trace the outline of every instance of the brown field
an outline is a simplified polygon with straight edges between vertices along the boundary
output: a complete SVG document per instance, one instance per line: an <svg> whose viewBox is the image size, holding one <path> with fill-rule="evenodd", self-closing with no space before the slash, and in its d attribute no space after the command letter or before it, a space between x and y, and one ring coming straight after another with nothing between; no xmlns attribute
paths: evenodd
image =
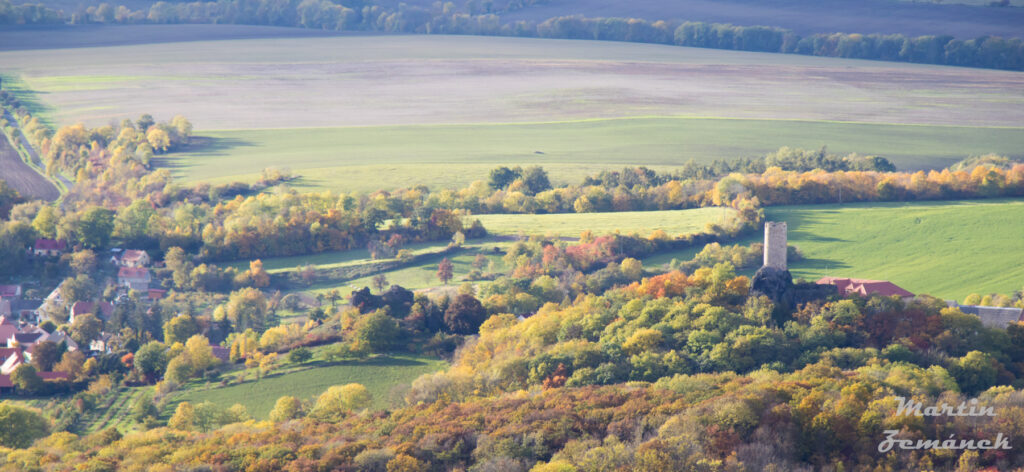
<svg viewBox="0 0 1024 472"><path fill-rule="evenodd" d="M544 122L615 117L664 116L1018 127L1024 124L1024 74L1015 72L610 42L459 36L338 36L332 37L230 40L66 49L0 51L4 74L19 75L29 89L36 91L56 125L85 121L94 126L147 112L161 120L182 112L201 130L471 123ZM199 25L190 32L216 31L216 26Z"/></svg>
<svg viewBox="0 0 1024 472"><path fill-rule="evenodd" d="M0 179L4 180L24 197L32 199L40 199L49 201L57 199L60 195L58 189L44 177L26 164L11 145L6 136L0 132Z"/></svg>

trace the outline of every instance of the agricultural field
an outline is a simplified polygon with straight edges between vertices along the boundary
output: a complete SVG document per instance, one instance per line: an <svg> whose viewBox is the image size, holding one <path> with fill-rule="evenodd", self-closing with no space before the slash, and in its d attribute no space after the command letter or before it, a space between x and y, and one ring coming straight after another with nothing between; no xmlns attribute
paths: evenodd
<svg viewBox="0 0 1024 472"><path fill-rule="evenodd" d="M55 200L60 194L57 188L52 183L26 163L12 145L5 134L0 133L0 177L23 196L30 198L34 198L46 200Z"/></svg>
<svg viewBox="0 0 1024 472"><path fill-rule="evenodd" d="M674 236L700 232L709 223L721 221L733 209L707 207L687 210L618 212L610 213L538 214L510 215L474 215L491 234L504 235L530 235L537 234L576 238L584 231L590 230L596 235L618 232L625 234L636 233L644 237L656 230L662 230Z"/></svg>
<svg viewBox="0 0 1024 472"><path fill-rule="evenodd" d="M997 200L985 201L891 203L766 207L766 218L771 221L785 221L788 225L789 244L800 249L805 259L789 265L793 277L814 280L826 275L830 276L888 280L914 293L924 293L947 299L963 300L970 293L1012 293L1021 289L1024 278L1024 240L1020 236L1024 230L1024 201ZM682 260L691 259L695 251L682 251L674 254L662 254L644 261L647 266L667 263L674 257ZM748 244L764 240L760 235L739 243Z"/></svg>
<svg viewBox="0 0 1024 472"><path fill-rule="evenodd" d="M318 360L298 367L283 367L280 372L272 373L256 382L254 373L250 373L244 383L230 385L223 387L216 383L206 384L191 384L184 390L175 394L163 410L169 414L177 403L184 401L195 403L207 401L226 408L238 403L243 404L255 419L266 419L276 400L285 395L291 395L303 400L313 400L330 386L358 383L367 387L373 398L372 409L394 408L404 403L403 397L404 389L420 375L438 371L447 367L447 362L434 358L410 355L387 355L367 359L327 363Z"/></svg>
<svg viewBox="0 0 1024 472"><path fill-rule="evenodd" d="M0 52L5 87L12 86L37 114L56 125L80 122L96 125L148 113L161 120L182 113L195 125L197 138L189 150L158 160L184 182L254 181L264 167L287 167L302 177L292 183L300 190L366 191L423 184L434 188L464 185L485 177L494 165L544 165L556 183L572 182L601 169L639 164L666 170L692 159L699 162L762 155L785 145L885 156L904 169L942 167L973 154L997 153L1020 158L1024 143L1024 75L1015 72L609 42L461 36L387 36L247 37L236 27L227 35L216 25L192 25L181 33L181 40L211 38L219 40L176 42L167 30L155 25L152 35L136 29L139 44L74 48L73 34L58 29L39 50L13 32L5 40L24 48Z"/></svg>

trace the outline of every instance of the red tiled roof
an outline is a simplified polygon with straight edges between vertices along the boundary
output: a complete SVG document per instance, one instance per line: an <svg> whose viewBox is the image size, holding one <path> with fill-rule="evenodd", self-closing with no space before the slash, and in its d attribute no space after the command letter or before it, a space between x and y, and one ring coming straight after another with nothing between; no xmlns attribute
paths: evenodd
<svg viewBox="0 0 1024 472"><path fill-rule="evenodd" d="M219 359L224 362L228 362L230 358L230 352L228 348L223 347L215 345L211 345L212 354Z"/></svg>
<svg viewBox="0 0 1024 472"><path fill-rule="evenodd" d="M141 259L146 253L142 250L125 250L121 260L130 261L137 261Z"/></svg>
<svg viewBox="0 0 1024 472"><path fill-rule="evenodd" d="M0 285L0 297L15 297L21 294L21 285Z"/></svg>
<svg viewBox="0 0 1024 472"><path fill-rule="evenodd" d="M0 374L0 388L13 388L13 384L10 378L10 375L6 375Z"/></svg>
<svg viewBox="0 0 1024 472"><path fill-rule="evenodd" d="M62 240L45 239L41 238L36 240L34 246L36 250L57 250L62 251L66 249L66 242Z"/></svg>
<svg viewBox="0 0 1024 472"><path fill-rule="evenodd" d="M857 293L864 296L875 294L885 296L913 297L914 294L888 281L863 279L858 279L831 277L824 277L815 282L818 284L828 284L837 286L840 292L844 294L850 294Z"/></svg>
<svg viewBox="0 0 1024 472"><path fill-rule="evenodd" d="M14 356L20 356L22 351L18 348L8 348L4 347L0 349L0 363L5 362L9 357Z"/></svg>
<svg viewBox="0 0 1024 472"><path fill-rule="evenodd" d="M148 297L153 300L156 300L164 297L168 290L158 289L148 289Z"/></svg>
<svg viewBox="0 0 1024 472"><path fill-rule="evenodd" d="M66 380L70 378L69 374L65 372L56 371L54 372L38 372L37 374L41 379L46 380Z"/></svg>
<svg viewBox="0 0 1024 472"><path fill-rule="evenodd" d="M87 313L91 313L98 316L105 317L109 317L115 309L111 303L105 301L97 302L78 301L73 304L71 308L71 316L78 316Z"/></svg>
<svg viewBox="0 0 1024 472"><path fill-rule="evenodd" d="M149 270L145 268L121 267L118 273L118 278L140 278L142 279L149 278Z"/></svg>

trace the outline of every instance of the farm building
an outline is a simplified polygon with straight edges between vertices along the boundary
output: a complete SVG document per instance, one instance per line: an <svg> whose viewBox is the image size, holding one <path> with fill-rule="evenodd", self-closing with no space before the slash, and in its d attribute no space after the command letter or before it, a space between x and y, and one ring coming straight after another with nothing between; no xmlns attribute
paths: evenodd
<svg viewBox="0 0 1024 472"><path fill-rule="evenodd" d="M898 296L906 302L914 298L914 294L888 281L878 280L861 279L830 277L824 277L815 282L818 284L836 286L842 295L847 295L858 294L862 296L878 295L885 296Z"/></svg>
<svg viewBox="0 0 1024 472"><path fill-rule="evenodd" d="M19 298L22 294L22 287L19 285L0 285L0 299L12 299Z"/></svg>
<svg viewBox="0 0 1024 472"><path fill-rule="evenodd" d="M33 249L33 254L37 256L59 256L66 250L67 246L66 242L63 240L58 240L41 238L36 240Z"/></svg>
<svg viewBox="0 0 1024 472"><path fill-rule="evenodd" d="M978 316L981 320L983 325L989 327L1004 328L1008 327L1011 323L1024 321L1024 309L1012 307L998 307L967 305L960 305L952 301L949 306L958 308L964 313L972 314Z"/></svg>

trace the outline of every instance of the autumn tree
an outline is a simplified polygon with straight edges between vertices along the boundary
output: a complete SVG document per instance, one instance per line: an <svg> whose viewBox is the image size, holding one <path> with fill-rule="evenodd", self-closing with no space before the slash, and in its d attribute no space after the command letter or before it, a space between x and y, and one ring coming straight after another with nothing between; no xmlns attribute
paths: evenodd
<svg viewBox="0 0 1024 472"><path fill-rule="evenodd" d="M342 386L331 386L322 394L318 398L310 414L317 418L330 421L340 420L346 414L351 411L368 407L372 399L368 390L362 384L353 383Z"/></svg>
<svg viewBox="0 0 1024 472"><path fill-rule="evenodd" d="M35 345L32 349L32 363L38 371L48 372L53 370L54 365L59 361L62 353L60 347L55 343L51 341L43 341Z"/></svg>
<svg viewBox="0 0 1024 472"><path fill-rule="evenodd" d="M20 390L29 393L35 393L40 391L44 387L44 382L37 372L37 369L30 364L20 364L10 375L10 379L13 385Z"/></svg>
<svg viewBox="0 0 1024 472"><path fill-rule="evenodd" d="M169 345L178 342L183 342L193 335L199 332L199 327L193 318L187 314L180 314L165 323L163 331L164 338L164 342Z"/></svg>
<svg viewBox="0 0 1024 472"><path fill-rule="evenodd" d="M378 274L372 278L372 285L376 288L378 292L383 292L388 285L387 277L383 274Z"/></svg>
<svg viewBox="0 0 1024 472"><path fill-rule="evenodd" d="M196 417L195 414L195 409L190 402L185 401L178 404L174 413L168 422L168 427L174 429L186 431L194 429Z"/></svg>
<svg viewBox="0 0 1024 472"><path fill-rule="evenodd" d="M91 250L85 249L87 250L77 251L71 255L70 267L74 270L76 274L90 274L97 268L97 255Z"/></svg>
<svg viewBox="0 0 1024 472"><path fill-rule="evenodd" d="M268 308L266 299L262 292L257 289L251 288L244 288L231 294L227 305L226 314L227 318L235 324L237 331L243 331L251 327L257 331L261 330L266 318Z"/></svg>
<svg viewBox="0 0 1024 472"><path fill-rule="evenodd" d="M276 401L275 405L269 414L269 420L276 422L280 422L298 418L302 416L302 403L298 398L291 396L282 396Z"/></svg>
<svg viewBox="0 0 1024 472"><path fill-rule="evenodd" d="M480 326L486 319L486 311L480 302L473 296L469 294L460 294L449 305L447 309L444 313L444 322L450 332L458 334L476 334Z"/></svg>
<svg viewBox="0 0 1024 472"><path fill-rule="evenodd" d="M437 274L438 279L442 281L446 285L454 276L454 267L452 263L448 258L444 258L439 264Z"/></svg>
<svg viewBox="0 0 1024 472"><path fill-rule="evenodd" d="M114 212L105 208L97 207L92 207L83 214L75 226L75 230L78 236L78 240L85 246L91 248L103 248L107 246L114 229Z"/></svg>

